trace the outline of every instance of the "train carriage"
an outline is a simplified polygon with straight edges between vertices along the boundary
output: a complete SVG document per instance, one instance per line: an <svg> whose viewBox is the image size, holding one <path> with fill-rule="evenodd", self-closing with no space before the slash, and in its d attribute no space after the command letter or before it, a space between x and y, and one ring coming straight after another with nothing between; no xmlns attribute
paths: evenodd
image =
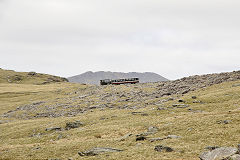
<svg viewBox="0 0 240 160"><path fill-rule="evenodd" d="M108 85L112 84L113 85L128 84L134 84L139 83L139 78L127 78L125 79L118 79L112 80L108 79L100 80L100 85Z"/></svg>

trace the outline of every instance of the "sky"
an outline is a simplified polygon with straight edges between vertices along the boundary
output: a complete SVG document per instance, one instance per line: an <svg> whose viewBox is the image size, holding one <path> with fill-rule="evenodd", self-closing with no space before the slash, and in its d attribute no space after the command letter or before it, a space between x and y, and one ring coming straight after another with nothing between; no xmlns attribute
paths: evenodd
<svg viewBox="0 0 240 160"><path fill-rule="evenodd" d="M12 69L18 71L33 71L67 77L80 74L89 71L139 72L155 72L169 79L176 79L191 75L240 70L240 22L239 18L240 12L240 0L234 0L125 0L0 0L0 68L7 69Z"/></svg>

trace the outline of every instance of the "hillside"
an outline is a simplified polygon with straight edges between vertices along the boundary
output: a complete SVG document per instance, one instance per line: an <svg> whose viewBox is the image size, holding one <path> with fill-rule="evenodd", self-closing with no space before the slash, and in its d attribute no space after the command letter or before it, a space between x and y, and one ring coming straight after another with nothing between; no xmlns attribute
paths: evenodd
<svg viewBox="0 0 240 160"><path fill-rule="evenodd" d="M90 71L85 73L71 77L70 77L67 79L71 82L80 83L90 84L94 84L98 85L101 79L113 79L130 78L134 78L136 77L140 79L140 83L153 82L163 81L167 81L169 80L155 73L151 72L146 72L142 73L134 72L125 73L119 72L103 72L105 71L93 72Z"/></svg>
<svg viewBox="0 0 240 160"><path fill-rule="evenodd" d="M0 68L0 83L8 83L25 84L45 84L59 82L65 82L69 81L65 78L63 78L56 76L44 74L33 72L16 72L12 70L5 70Z"/></svg>
<svg viewBox="0 0 240 160"><path fill-rule="evenodd" d="M175 159L194 160L199 159L199 155L208 148L213 148L217 146L233 147L237 147L240 141L239 133L240 111L240 71L234 72L187 77L177 80L164 82L114 86L103 86L87 85L68 83L55 83L43 85L0 83L0 159L125 159L162 159L177 160ZM96 154L96 150L107 153ZM105 147L95 149L95 147Z"/></svg>

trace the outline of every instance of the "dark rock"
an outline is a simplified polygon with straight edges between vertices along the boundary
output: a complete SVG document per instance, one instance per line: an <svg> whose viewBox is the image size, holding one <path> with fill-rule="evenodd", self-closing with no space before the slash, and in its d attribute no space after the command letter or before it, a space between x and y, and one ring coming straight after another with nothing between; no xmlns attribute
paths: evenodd
<svg viewBox="0 0 240 160"><path fill-rule="evenodd" d="M203 102L198 100L194 100L193 103L198 103L203 104Z"/></svg>
<svg viewBox="0 0 240 160"><path fill-rule="evenodd" d="M114 152L119 152L123 151L123 150L111 148L93 148L93 149L83 152L79 152L77 153L81 156L95 156L103 153Z"/></svg>
<svg viewBox="0 0 240 160"><path fill-rule="evenodd" d="M166 110L166 109L162 107L158 107L157 110Z"/></svg>
<svg viewBox="0 0 240 160"><path fill-rule="evenodd" d="M138 136L136 139L136 141L142 141L146 140L146 137L144 136Z"/></svg>
<svg viewBox="0 0 240 160"><path fill-rule="evenodd" d="M232 121L230 120L224 120L223 122L224 124L228 124Z"/></svg>
<svg viewBox="0 0 240 160"><path fill-rule="evenodd" d="M45 131L61 131L63 129L60 127L53 127L49 128L46 128Z"/></svg>
<svg viewBox="0 0 240 160"><path fill-rule="evenodd" d="M98 107L96 106L92 106L88 107L88 109L96 109Z"/></svg>
<svg viewBox="0 0 240 160"><path fill-rule="evenodd" d="M33 105L38 105L46 103L47 102L41 101L39 102L35 102L31 104Z"/></svg>
<svg viewBox="0 0 240 160"><path fill-rule="evenodd" d="M33 76L37 75L37 73L35 72L29 72L28 75Z"/></svg>
<svg viewBox="0 0 240 160"><path fill-rule="evenodd" d="M66 123L66 125L65 129L68 130L76 128L80 128L78 127L83 126L83 123L79 122L81 121L76 121L74 122L70 122Z"/></svg>
<svg viewBox="0 0 240 160"><path fill-rule="evenodd" d="M216 122L219 124L228 124L232 121L230 120L221 120Z"/></svg>
<svg viewBox="0 0 240 160"><path fill-rule="evenodd" d="M170 96L172 94L170 93L163 93L162 96Z"/></svg>
<svg viewBox="0 0 240 160"><path fill-rule="evenodd" d="M182 104L174 104L171 106L178 108L186 108L190 106L183 104Z"/></svg>
<svg viewBox="0 0 240 160"><path fill-rule="evenodd" d="M238 151L238 149L237 148L229 147L219 147L221 148L217 148L211 151L201 153L199 157L202 160L220 160L228 158L233 155L235 155Z"/></svg>
<svg viewBox="0 0 240 160"><path fill-rule="evenodd" d="M185 94L189 92L191 90L188 89L181 92L183 93L180 94Z"/></svg>
<svg viewBox="0 0 240 160"><path fill-rule="evenodd" d="M204 111L199 110L187 109L191 112L196 113L202 113Z"/></svg>
<svg viewBox="0 0 240 160"><path fill-rule="evenodd" d="M182 102L185 103L185 101L181 99L179 100L178 101L178 102Z"/></svg>
<svg viewBox="0 0 240 160"><path fill-rule="evenodd" d="M158 152L173 152L174 151L171 147L159 145L155 146L154 150Z"/></svg>
<svg viewBox="0 0 240 160"><path fill-rule="evenodd" d="M131 112L133 116L134 115L139 115L144 116L148 116L148 114L147 113L139 112Z"/></svg>
<svg viewBox="0 0 240 160"><path fill-rule="evenodd" d="M131 112L132 115L139 115L143 114L143 112Z"/></svg>
<svg viewBox="0 0 240 160"><path fill-rule="evenodd" d="M196 96L192 96L192 99L197 99L197 97Z"/></svg>
<svg viewBox="0 0 240 160"><path fill-rule="evenodd" d="M38 147L34 147L33 150L38 150L42 148L40 147L39 145Z"/></svg>

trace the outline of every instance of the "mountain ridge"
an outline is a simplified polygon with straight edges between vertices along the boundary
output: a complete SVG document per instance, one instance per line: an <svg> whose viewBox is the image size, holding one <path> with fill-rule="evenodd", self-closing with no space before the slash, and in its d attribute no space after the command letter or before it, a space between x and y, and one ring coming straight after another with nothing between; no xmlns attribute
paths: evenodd
<svg viewBox="0 0 240 160"><path fill-rule="evenodd" d="M140 79L140 83L155 82L164 81L168 81L168 79L156 73L152 72L126 72L128 73L123 72L119 72L103 71L99 71L95 72L91 71L87 71L87 72L67 78L70 82L79 83L91 84L95 84L95 85L99 84L99 81L103 79L113 79L130 78L134 78L136 77Z"/></svg>

